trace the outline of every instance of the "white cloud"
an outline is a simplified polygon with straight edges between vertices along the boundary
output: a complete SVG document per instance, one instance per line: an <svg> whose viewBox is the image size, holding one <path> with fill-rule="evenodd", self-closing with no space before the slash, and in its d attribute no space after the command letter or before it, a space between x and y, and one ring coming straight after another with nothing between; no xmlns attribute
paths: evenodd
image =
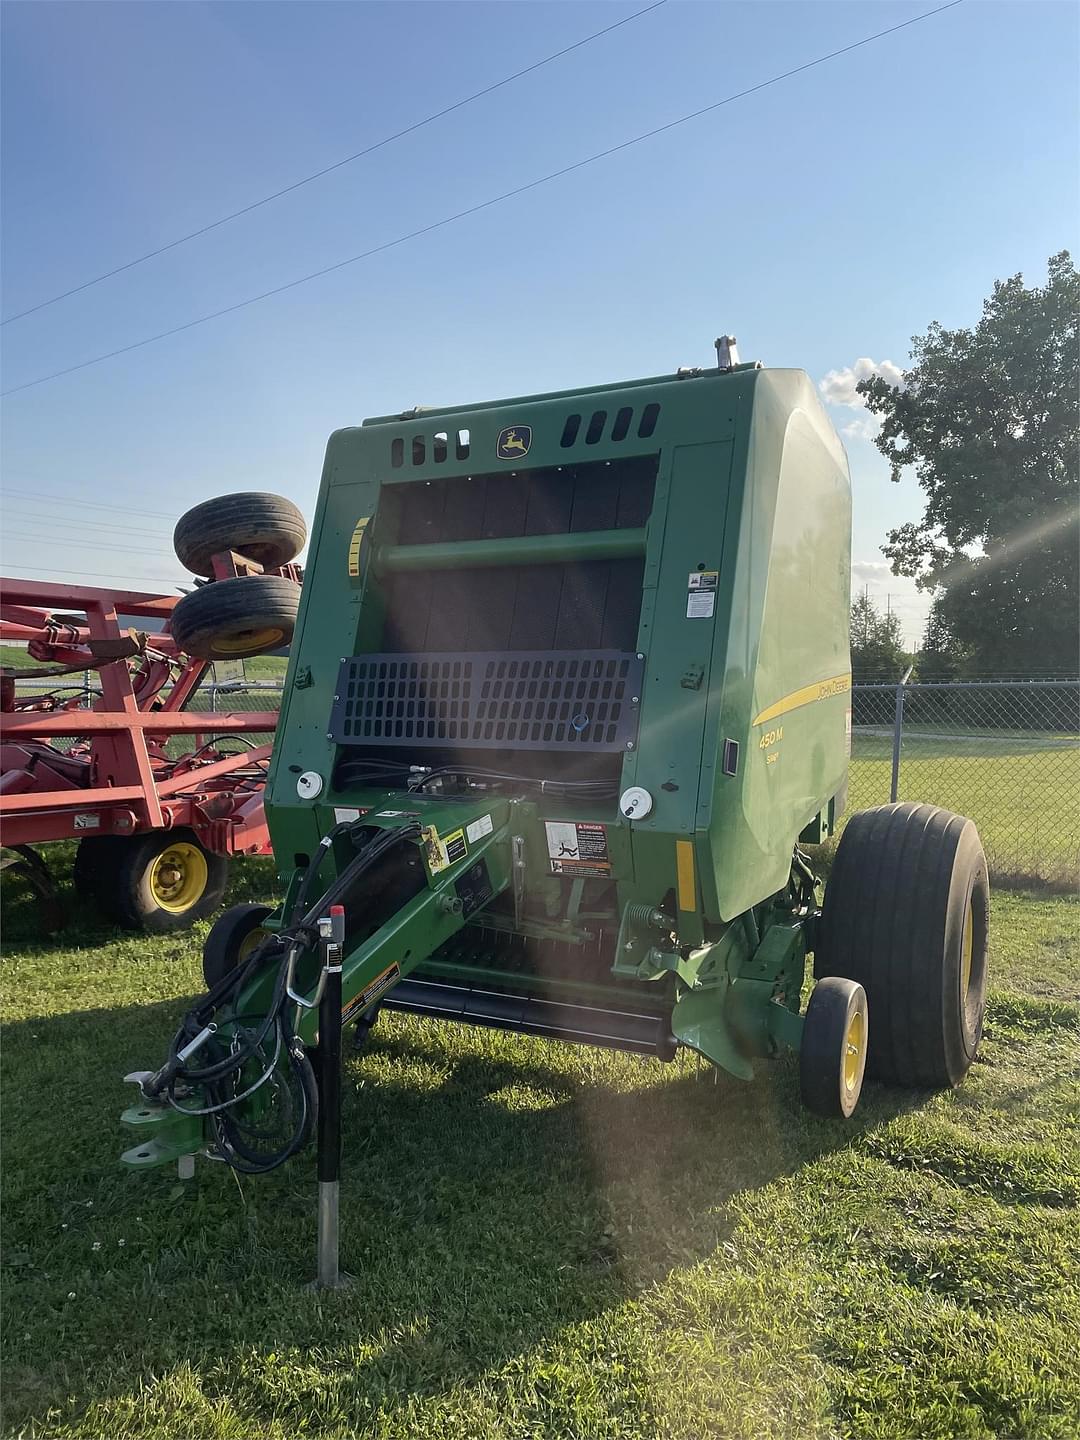
<svg viewBox="0 0 1080 1440"><path fill-rule="evenodd" d="M886 578L890 575L890 564L886 561L852 561L851 570L853 588L861 588L864 583L869 583Z"/></svg>
<svg viewBox="0 0 1080 1440"><path fill-rule="evenodd" d="M881 426L878 417L869 414L841 426L841 434L848 438L872 441L880 431Z"/></svg>
<svg viewBox="0 0 1080 1440"><path fill-rule="evenodd" d="M852 366L828 372L819 383L819 389L826 403L856 409L865 409L865 399L856 392L857 383L879 373L890 385L899 386L903 383L902 370L891 360L875 361L868 357L859 357Z"/></svg>

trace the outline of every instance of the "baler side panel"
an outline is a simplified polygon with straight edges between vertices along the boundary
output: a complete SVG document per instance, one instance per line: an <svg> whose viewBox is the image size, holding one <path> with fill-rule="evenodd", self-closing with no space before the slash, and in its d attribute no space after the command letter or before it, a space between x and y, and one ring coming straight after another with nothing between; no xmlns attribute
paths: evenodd
<svg viewBox="0 0 1080 1440"><path fill-rule="evenodd" d="M845 457L809 381L799 372L763 371L747 378L743 394L749 413L740 428L733 470L730 615L722 687L714 681L706 748L722 756L725 739L734 738L740 746L736 781L726 784L719 768L708 831L712 864L705 878L716 919L729 920L782 888L788 878L792 848L802 828L842 786L846 770L846 711L850 702L849 599L850 488Z"/></svg>
<svg viewBox="0 0 1080 1440"><path fill-rule="evenodd" d="M654 812L631 827L636 875L650 887L646 897L655 904L670 883L678 903L682 889L677 883L675 836L692 838L697 822L698 782L704 757L702 751L716 634L727 629L717 590L722 561L733 448L731 438L677 446L671 454L662 548L653 586L647 591L639 643L648 657L638 756L624 768L625 777L647 789L656 798ZM696 899L692 909L679 904L679 930L682 943L701 943L702 909ZM725 418L716 428L731 431Z"/></svg>
<svg viewBox="0 0 1080 1440"><path fill-rule="evenodd" d="M329 706L341 658L356 653L362 614L366 625L374 614L371 604L362 608L364 589L351 587L348 569L349 548L358 520L375 514L380 486L374 478L357 479L357 469L344 470L334 436L329 443L313 525L298 618L287 671L273 759L266 792L267 819L281 880L288 883L296 854L311 854L320 837L314 808L297 802L297 774L313 770L329 781L335 751L328 734Z"/></svg>

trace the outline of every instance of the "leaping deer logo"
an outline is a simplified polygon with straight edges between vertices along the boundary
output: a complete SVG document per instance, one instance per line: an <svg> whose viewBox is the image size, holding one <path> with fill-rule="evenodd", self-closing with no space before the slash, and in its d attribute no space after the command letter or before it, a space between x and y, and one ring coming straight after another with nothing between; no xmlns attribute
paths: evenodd
<svg viewBox="0 0 1080 1440"><path fill-rule="evenodd" d="M531 444L532 434L531 427L525 426L517 426L504 429L500 432L497 443L497 454L499 458L509 459L520 458L526 455Z"/></svg>

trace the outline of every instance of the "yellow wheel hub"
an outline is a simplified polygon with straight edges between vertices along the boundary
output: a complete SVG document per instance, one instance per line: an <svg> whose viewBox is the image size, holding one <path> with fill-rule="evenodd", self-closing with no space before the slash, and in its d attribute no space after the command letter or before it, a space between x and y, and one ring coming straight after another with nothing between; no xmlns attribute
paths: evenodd
<svg viewBox="0 0 1080 1440"><path fill-rule="evenodd" d="M973 951L973 910L970 900L966 910L962 942L960 973L960 996L962 1004L966 1004L971 982Z"/></svg>
<svg viewBox="0 0 1080 1440"><path fill-rule="evenodd" d="M845 1040L845 1051L843 1061L843 1077L845 1089L850 1092L857 1085L860 1069L860 1061L865 1041L865 1023L862 1011L856 1011L850 1019Z"/></svg>
<svg viewBox="0 0 1080 1440"><path fill-rule="evenodd" d="M152 863L149 880L151 893L156 904L162 909L174 914L184 913L197 903L206 889L208 878L208 868L206 858L199 847L189 842L176 842L161 852Z"/></svg>
<svg viewBox="0 0 1080 1440"><path fill-rule="evenodd" d="M237 950L237 964L240 965L246 962L254 952L257 947L267 938L270 932L260 926L252 930L241 942Z"/></svg>
<svg viewBox="0 0 1080 1440"><path fill-rule="evenodd" d="M284 631L279 627L270 626L259 629L246 629L214 637L213 644L215 652L222 654L249 654L256 650L272 650L284 642Z"/></svg>

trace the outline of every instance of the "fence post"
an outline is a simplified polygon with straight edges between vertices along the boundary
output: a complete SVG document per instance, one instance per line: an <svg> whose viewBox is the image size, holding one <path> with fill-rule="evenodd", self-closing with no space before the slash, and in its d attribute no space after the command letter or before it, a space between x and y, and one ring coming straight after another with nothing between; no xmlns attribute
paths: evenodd
<svg viewBox="0 0 1080 1440"><path fill-rule="evenodd" d="M898 797L900 760L903 726L905 687L914 667L909 665L897 684L894 721L892 763L890 793L890 803L895 803Z"/></svg>

